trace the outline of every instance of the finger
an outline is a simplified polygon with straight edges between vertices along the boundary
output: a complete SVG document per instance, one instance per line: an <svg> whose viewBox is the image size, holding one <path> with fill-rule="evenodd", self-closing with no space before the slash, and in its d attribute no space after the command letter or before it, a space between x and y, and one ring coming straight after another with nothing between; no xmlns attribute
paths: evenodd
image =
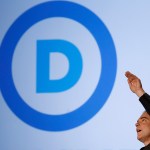
<svg viewBox="0 0 150 150"><path fill-rule="evenodd" d="M126 78L127 77L131 74L129 71L126 71L125 74Z"/></svg>
<svg viewBox="0 0 150 150"><path fill-rule="evenodd" d="M138 80L138 77L128 71L125 73L125 76L130 80L132 80L137 78Z"/></svg>
<svg viewBox="0 0 150 150"><path fill-rule="evenodd" d="M129 82L133 82L134 80L139 79L135 76L130 76L128 79Z"/></svg>
<svg viewBox="0 0 150 150"><path fill-rule="evenodd" d="M135 75L128 71L125 73L126 78L127 77L128 78L132 76L136 76Z"/></svg>
<svg viewBox="0 0 150 150"><path fill-rule="evenodd" d="M129 72L127 72L126 71L125 76L129 79L137 78L135 75Z"/></svg>

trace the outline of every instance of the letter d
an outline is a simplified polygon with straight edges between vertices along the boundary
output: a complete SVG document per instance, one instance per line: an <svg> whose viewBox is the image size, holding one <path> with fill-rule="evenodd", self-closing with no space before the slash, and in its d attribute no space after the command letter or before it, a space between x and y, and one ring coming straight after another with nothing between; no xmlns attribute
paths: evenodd
<svg viewBox="0 0 150 150"><path fill-rule="evenodd" d="M67 90L76 84L81 75L82 69L82 58L80 53L78 49L71 43L67 41L61 40L38 40L37 43L37 58L36 77L36 92L39 93L59 92ZM67 73L64 77L60 79L54 80L49 79L50 59L50 53L54 53L52 52L58 52L63 54L67 57L69 64L69 68Z"/></svg>

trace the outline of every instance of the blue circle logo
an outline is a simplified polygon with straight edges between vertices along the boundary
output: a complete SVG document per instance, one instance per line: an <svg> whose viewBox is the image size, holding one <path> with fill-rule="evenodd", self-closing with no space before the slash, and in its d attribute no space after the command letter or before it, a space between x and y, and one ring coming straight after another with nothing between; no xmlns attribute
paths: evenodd
<svg viewBox="0 0 150 150"><path fill-rule="evenodd" d="M117 61L115 47L113 41L109 32L103 22L92 12L86 8L78 4L70 2L62 1L53 1L40 4L28 10L19 17L11 26L5 36L2 42L0 49L0 81L1 91L4 98L6 102L9 107L13 112L17 116L23 121L28 124L34 127L42 130L53 131L61 131L71 129L81 125L87 121L95 115L102 107L108 98L110 94L113 87L116 75L117 69ZM12 74L12 60L15 49L18 42L25 32L33 25L37 23L42 20L53 17L63 17L67 18L72 19L78 22L88 29L95 39L98 45L101 55L102 63L101 74L96 88L92 96L88 99L86 103L75 110L66 114L58 115L50 115L39 112L28 106L20 96L17 91L14 84Z"/></svg>

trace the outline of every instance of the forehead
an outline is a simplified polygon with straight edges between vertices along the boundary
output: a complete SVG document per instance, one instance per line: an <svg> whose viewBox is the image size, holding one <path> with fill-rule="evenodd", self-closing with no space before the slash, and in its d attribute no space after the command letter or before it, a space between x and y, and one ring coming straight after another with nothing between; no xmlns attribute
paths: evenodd
<svg viewBox="0 0 150 150"><path fill-rule="evenodd" d="M150 120L150 115L146 112L144 112L140 117L139 119L146 118Z"/></svg>

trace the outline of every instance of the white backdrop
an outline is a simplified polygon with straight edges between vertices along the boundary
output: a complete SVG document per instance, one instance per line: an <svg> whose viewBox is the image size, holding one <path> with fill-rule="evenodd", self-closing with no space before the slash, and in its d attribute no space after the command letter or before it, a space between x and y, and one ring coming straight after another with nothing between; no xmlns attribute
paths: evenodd
<svg viewBox="0 0 150 150"><path fill-rule="evenodd" d="M93 12L103 21L110 33L113 39L115 45L117 57L117 70L116 79L111 93L103 107L101 109L95 116L85 123L73 129L59 132L45 131L32 127L22 121L10 110L1 93L0 97L0 149L7 150L11 149L18 150L102 150L136 150L143 146L143 144L136 140L135 123L138 118L144 110L135 95L131 93L128 87L124 73L128 70L134 73L141 78L145 91L150 92L150 72L149 68L150 42L150 3L148 0L142 1L129 0L123 1L115 0L111 1L101 0L85 0L69 0L87 8ZM20 40L15 50L12 67L13 79L17 90L23 99L24 98L29 106L41 112L48 114L64 114L81 106L94 91L100 74L101 62L97 45L91 34L82 26L77 22L64 18L55 18L42 21L31 27L23 36ZM78 46L85 61L83 73L79 83L71 90L65 92L54 94L35 94L35 66L36 54L33 42L37 39L59 38L66 39ZM14 0L0 0L0 42L2 42L4 36L11 25L21 14L33 6L45 2L40 0L28 0L24 1ZM56 55L57 60L61 60L61 64L57 64L54 59L51 63L56 65L53 69L53 78L58 78L62 76L67 72L68 64L67 59L60 55ZM47 97L51 95L51 100ZM48 32L43 29L49 29ZM76 93L81 93L77 95ZM61 96L61 101L59 100Z"/></svg>

